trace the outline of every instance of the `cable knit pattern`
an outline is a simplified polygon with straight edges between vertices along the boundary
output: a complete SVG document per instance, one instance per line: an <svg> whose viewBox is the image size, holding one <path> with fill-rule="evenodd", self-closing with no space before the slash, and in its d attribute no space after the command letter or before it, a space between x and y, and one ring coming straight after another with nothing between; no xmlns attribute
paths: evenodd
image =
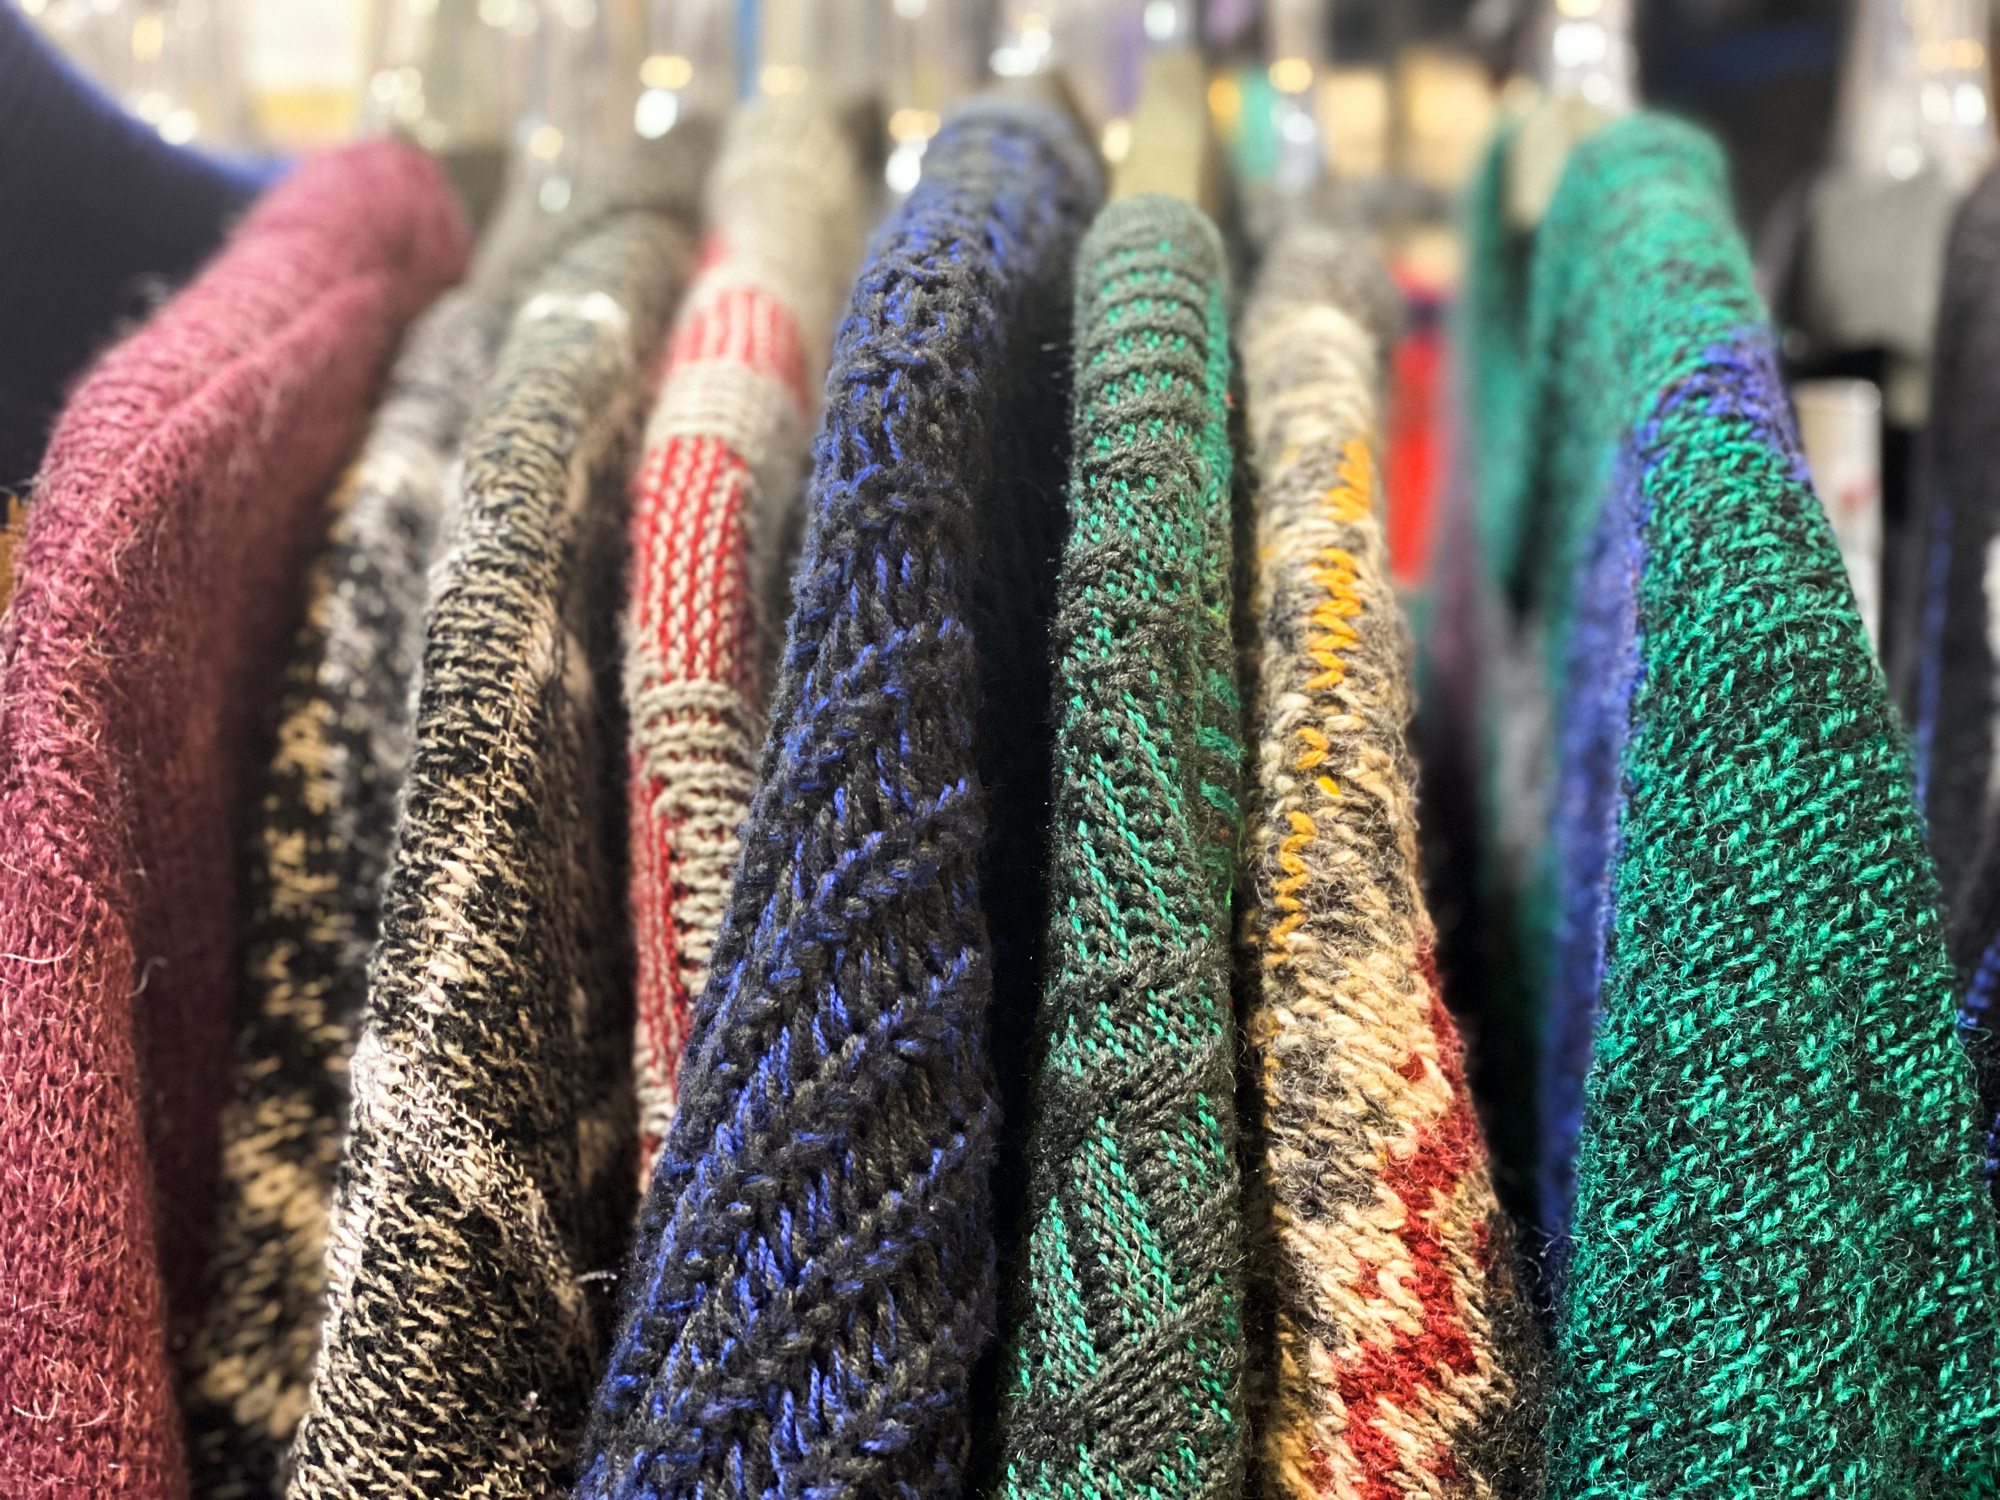
<svg viewBox="0 0 2000 1500"><path fill-rule="evenodd" d="M467 288L450 293L412 330L362 451L335 493L327 545L306 576L306 607L279 697L276 740L243 863L249 904L231 1099L222 1115L222 1179L209 1255L207 1301L180 1363L196 1496L217 1500L282 1495L289 1447L303 1410L324 1311L326 1220L345 1127L349 1066L379 920L399 789L407 760L428 567L461 434L527 276L574 229L575 218L505 211L489 234Z"/></svg>
<svg viewBox="0 0 2000 1500"><path fill-rule="evenodd" d="M1735 227L1720 153L1691 127L1643 114L1615 123L1578 147L1534 243L1524 458L1543 548L1520 566L1571 570L1534 581L1563 627L1565 721L1620 672L1623 606L1636 649L1619 750L1602 984L1594 997L1600 1017L1585 1090L1573 1233L1557 1308L1549 1492L1553 1496L1966 1496L2000 1491L2000 1237L1979 1170L1973 1070L1954 1034L1953 985L1933 874L1911 798L1907 750L1862 630L1830 528L1808 482L1766 322ZM1586 650L1586 586L1612 619ZM1590 873L1558 866L1557 890Z"/></svg>
<svg viewBox="0 0 2000 1500"><path fill-rule="evenodd" d="M634 1063L640 1115L642 1188L674 1111L679 1064L692 1000L701 993L739 850L738 829L748 810L782 615L772 607L799 523L811 403L823 379L837 307L859 252L861 181L838 117L826 101L807 95L771 95L737 114L707 188L708 234L702 265L672 333L633 495L631 585L626 617L625 692L631 723L632 915L639 962Z"/></svg>
<svg viewBox="0 0 2000 1500"><path fill-rule="evenodd" d="M617 744L604 720L616 657L616 583L623 537L623 489L649 361L691 265L707 131L677 129L661 142L636 144L599 185L581 184L569 211L589 227L534 280L467 428L461 484L446 515L426 626L409 770L351 1080L349 1135L336 1183L327 1257L327 1315L288 1493L299 1500L466 1495L544 1497L566 1482L596 1369L591 1287L617 1260L630 1219L636 1136L628 1069L631 1016L617 878Z"/></svg>
<svg viewBox="0 0 2000 1500"><path fill-rule="evenodd" d="M1078 252L1070 510L1055 628L1057 732L1047 984L1035 1034L1043 1049L1027 1141L1029 1228L1024 1285L1011 1308L999 1493L1008 1497L1240 1494L1243 1479L1241 1217L1235 1149L1234 1052L1229 1000L1229 906L1236 846L1241 717L1231 633L1232 537L1225 262L1216 230L1189 204L1145 194L1107 207Z"/></svg>
<svg viewBox="0 0 2000 1500"><path fill-rule="evenodd" d="M622 1309L622 1330L591 1424L579 1493L588 1497L948 1497L959 1493L969 1438L971 1367L992 1341L994 1254L989 1182L995 1121L986 1039L992 964L978 878L987 844L987 779L999 744L1024 732L1013 686L987 694L1007 659L989 656L1035 591L1009 553L1050 497L1022 479L1054 470L1058 434L1015 425L1059 379L1070 252L1100 190L1097 164L1067 119L1040 107L991 101L963 110L929 143L922 181L878 235L835 345L790 628L738 875L691 1030L681 1098L648 1195ZM1003 804L992 821L997 836L1015 821Z"/></svg>
<svg viewBox="0 0 2000 1500"><path fill-rule="evenodd" d="M1259 1229L1253 1283L1275 1347L1258 1351L1258 1443L1270 1493L1302 1499L1391 1500L1398 1496L1533 1496L1539 1491L1539 1344L1513 1268L1511 1231L1496 1202L1456 1030L1438 995L1431 921L1420 889L1413 770L1404 735L1413 707L1408 642L1379 513L1377 395L1386 340L1395 333L1395 292L1364 240L1310 227L1294 229L1270 250L1240 330L1258 482L1251 614L1261 635L1253 718L1259 763L1247 862L1255 903L1244 924L1243 965L1257 974L1247 1028L1258 1112L1251 1121Z"/></svg>
<svg viewBox="0 0 2000 1500"><path fill-rule="evenodd" d="M188 1320L197 1308L227 1085L237 963L231 828L248 791L260 693L280 664L295 579L323 517L322 498L362 432L378 380L403 324L462 269L467 235L444 178L417 152L377 143L310 161L255 209L213 266L84 381L58 424L16 567L16 591L0 631L0 1099L0 1488L25 1499L180 1496L187 1485L163 1319Z"/></svg>

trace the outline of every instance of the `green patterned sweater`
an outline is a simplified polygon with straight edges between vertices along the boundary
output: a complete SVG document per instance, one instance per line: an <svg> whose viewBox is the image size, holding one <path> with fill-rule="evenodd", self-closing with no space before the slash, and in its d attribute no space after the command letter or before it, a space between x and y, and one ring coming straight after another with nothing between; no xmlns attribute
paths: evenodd
<svg viewBox="0 0 2000 1500"><path fill-rule="evenodd" d="M1546 1221L1559 1226L1573 1196L1569 1235L1557 1245L1556 1371L1548 1442L1551 1497L1958 1497L2000 1492L2000 1242L1982 1180L1972 1069L1954 1034L1953 985L1903 740L1803 458L1716 148L1690 126L1642 114L1614 124L1577 148L1526 265L1525 341L1511 387L1493 384L1481 434L1512 425L1483 499L1516 614L1541 621L1557 718L1552 759L1540 1079Z"/></svg>
<svg viewBox="0 0 2000 1500"><path fill-rule="evenodd" d="M1107 207L1079 250L1069 516L1055 631L1057 738L1046 969L1027 1131L1028 1237L1010 1303L996 1493L1016 1498L1164 1495L1179 1500L1238 1495L1243 1474L1241 1243L1229 982L1229 906L1239 817L1240 721L1231 628L1233 547L1224 256L1214 228L1191 206L1148 194Z"/></svg>

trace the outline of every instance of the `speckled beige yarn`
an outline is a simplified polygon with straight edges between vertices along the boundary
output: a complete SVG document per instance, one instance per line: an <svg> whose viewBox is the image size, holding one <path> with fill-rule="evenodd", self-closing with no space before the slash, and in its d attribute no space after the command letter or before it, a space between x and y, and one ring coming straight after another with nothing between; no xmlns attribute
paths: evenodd
<svg viewBox="0 0 2000 1500"><path fill-rule="evenodd" d="M1376 393L1390 293L1364 242L1320 229L1296 229L1274 249L1241 324L1249 426L1258 466L1253 616L1259 632L1253 717L1258 760L1248 858L1255 907L1244 926L1245 958L1258 979L1247 1022L1257 1088L1249 1109L1261 1196L1254 1268L1260 1327L1276 1346L1259 1351L1259 1457L1273 1495L1351 1500L1528 1493L1534 1488L1534 1334L1514 1280L1509 1239L1495 1199L1455 1029L1441 1002L1432 961L1433 930L1419 887L1413 769L1403 736L1413 705L1407 639L1376 508Z"/></svg>

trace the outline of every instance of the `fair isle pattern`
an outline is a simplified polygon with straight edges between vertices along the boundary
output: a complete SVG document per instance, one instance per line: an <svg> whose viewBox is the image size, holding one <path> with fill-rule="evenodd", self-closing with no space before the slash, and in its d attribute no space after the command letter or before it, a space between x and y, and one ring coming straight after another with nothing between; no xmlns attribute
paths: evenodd
<svg viewBox="0 0 2000 1500"><path fill-rule="evenodd" d="M567 1482L596 1367L592 1288L617 1263L629 1226L635 1148L621 908L614 895L616 750L606 737L604 684L615 663L615 609L625 468L645 389L643 370L694 259L694 216L707 132L677 130L665 141L633 147L596 214L589 183L571 207L590 227L534 281L474 410L434 569L410 762L363 1022L351 1067L352 1108L329 1237L324 1344L293 1454L292 1500L462 1496L544 1498Z"/></svg>
<svg viewBox="0 0 2000 1500"><path fill-rule="evenodd" d="M1453 1024L1438 995L1431 924L1419 885L1414 773L1403 735L1414 705L1405 628L1392 583L1372 457L1382 340L1363 319L1373 253L1358 239L1302 228L1275 247L1241 325L1249 426L1258 466L1252 617L1260 633L1254 715L1258 762L1247 863L1256 899L1244 926L1246 957L1259 969L1246 1022L1254 1084L1250 1134L1261 1202L1252 1274L1275 1344L1258 1391L1260 1459L1272 1494L1306 1500L1533 1493L1534 1336L1520 1295Z"/></svg>
<svg viewBox="0 0 2000 1500"><path fill-rule="evenodd" d="M708 195L712 228L700 271L673 333L633 495L631 582L626 624L625 695L631 726L631 903L638 962L634 1063L640 1119L642 1187L673 1116L689 1011L704 987L754 786L772 649L782 622L772 604L788 535L796 531L808 450L811 391L823 376L835 302L857 252L859 177L836 116L817 100L778 94L762 98L735 118Z"/></svg>
<svg viewBox="0 0 2000 1500"><path fill-rule="evenodd" d="M1114 201L1078 250L1069 533L1063 549L1055 631L1057 737L1046 983L1036 1027L1039 1057L1026 1139L1030 1211L1025 1284L1014 1291L1000 1436L1001 1500L1163 1495L1182 1500L1234 1500L1244 1482L1242 1220L1235 1152L1234 1041L1229 1002L1229 903L1235 861L1241 746L1232 628L1232 458L1226 423L1229 378L1224 251L1213 227L1193 206L1157 194Z"/></svg>

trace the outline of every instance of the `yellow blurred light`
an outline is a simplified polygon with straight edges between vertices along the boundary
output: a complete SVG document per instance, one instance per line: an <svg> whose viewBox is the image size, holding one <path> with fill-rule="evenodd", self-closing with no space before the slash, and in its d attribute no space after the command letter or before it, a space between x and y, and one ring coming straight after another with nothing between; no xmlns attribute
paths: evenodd
<svg viewBox="0 0 2000 1500"><path fill-rule="evenodd" d="M1302 92L1311 86L1313 79L1313 69L1311 63L1302 57L1288 57L1273 62L1268 71L1271 83L1279 92L1288 94Z"/></svg>
<svg viewBox="0 0 2000 1500"><path fill-rule="evenodd" d="M131 37L132 56L139 62L152 62L158 59L163 51L166 19L163 13L153 12L140 15L133 22Z"/></svg>
<svg viewBox="0 0 2000 1500"><path fill-rule="evenodd" d="M1226 76L1219 76L1212 80L1208 88L1207 99L1211 114L1217 121L1225 124L1234 122L1241 113L1242 105L1241 88L1234 79Z"/></svg>
<svg viewBox="0 0 2000 1500"><path fill-rule="evenodd" d="M901 143L927 140L936 133L940 125L939 115L931 111L907 107L896 110L889 119L888 127L891 137Z"/></svg>
<svg viewBox="0 0 2000 1500"><path fill-rule="evenodd" d="M640 78L645 87L672 90L684 88L692 80L693 66L688 58L672 54L655 54L644 59L640 71Z"/></svg>

